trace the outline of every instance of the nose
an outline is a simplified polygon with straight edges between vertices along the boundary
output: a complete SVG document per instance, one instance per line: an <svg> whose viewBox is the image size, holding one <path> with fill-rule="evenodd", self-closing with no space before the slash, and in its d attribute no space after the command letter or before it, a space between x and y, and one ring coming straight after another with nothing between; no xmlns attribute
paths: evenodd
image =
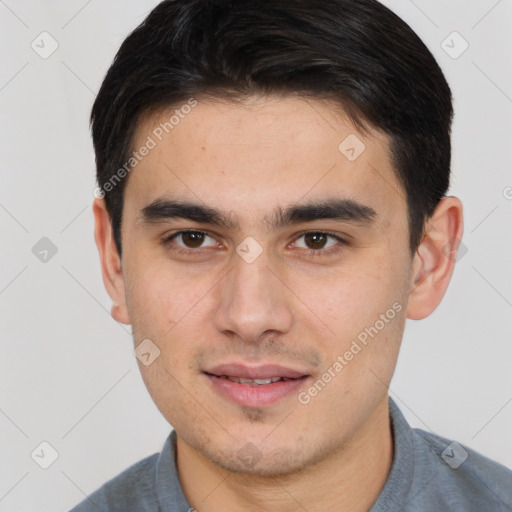
<svg viewBox="0 0 512 512"><path fill-rule="evenodd" d="M268 259L264 251L254 262L248 263L236 254L233 255L234 260L232 268L221 282L222 286L219 292L219 303L214 315L214 322L217 330L223 334L249 344L256 344L264 337L285 333L289 331L293 322L292 306L291 302L293 297L274 270L270 268Z"/></svg>

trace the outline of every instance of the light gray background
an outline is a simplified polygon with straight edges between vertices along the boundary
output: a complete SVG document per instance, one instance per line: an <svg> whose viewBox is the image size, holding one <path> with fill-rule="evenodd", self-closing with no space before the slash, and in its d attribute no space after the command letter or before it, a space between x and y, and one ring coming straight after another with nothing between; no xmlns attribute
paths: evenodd
<svg viewBox="0 0 512 512"><path fill-rule="evenodd" d="M141 458L160 450L170 428L148 396L137 367L129 328L117 323L109 316L110 302L103 287L93 233L94 158L87 121L95 94L114 55L124 38L157 2L148 0L65 0L56 1L0 0L0 32L2 39L0 62L1 155L0 226L2 237L2 263L0 269L0 310L2 335L0 432L2 443L0 482L0 511L65 511L107 480ZM424 322L408 321L397 371L390 391L412 424L466 444L512 468L512 259L512 182L510 149L512 129L512 6L510 0L452 1L399 0L385 2L414 28L438 59L454 92L456 116L453 133L453 179L450 194L460 197L465 205L464 255L459 259L449 290L439 308ZM49 32L60 46L45 60L30 47L43 30ZM454 60L440 45L455 30L470 44L468 50ZM49 237L59 251L44 264L31 251L40 238ZM30 456L37 447L41 462L51 451L38 446L46 440L60 455L45 471ZM460 50L461 40L449 38L446 44Z"/></svg>

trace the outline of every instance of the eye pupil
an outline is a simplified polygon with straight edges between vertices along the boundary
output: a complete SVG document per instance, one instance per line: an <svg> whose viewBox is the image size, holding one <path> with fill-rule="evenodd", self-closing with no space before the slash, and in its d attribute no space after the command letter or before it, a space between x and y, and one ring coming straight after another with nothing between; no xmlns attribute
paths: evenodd
<svg viewBox="0 0 512 512"><path fill-rule="evenodd" d="M318 233L309 233L303 236L305 236L306 245L313 249L321 249L325 245L327 236L326 234ZM312 243L312 247L310 246Z"/></svg>
<svg viewBox="0 0 512 512"><path fill-rule="evenodd" d="M186 232L181 234L182 238L182 239L185 245L186 245L193 248L200 247L204 240L204 233L196 232Z"/></svg>

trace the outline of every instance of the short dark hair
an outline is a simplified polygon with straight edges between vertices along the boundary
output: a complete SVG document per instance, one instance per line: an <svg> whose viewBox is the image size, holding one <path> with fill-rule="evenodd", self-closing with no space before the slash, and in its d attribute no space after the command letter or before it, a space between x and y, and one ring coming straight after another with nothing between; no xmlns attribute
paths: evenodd
<svg viewBox="0 0 512 512"><path fill-rule="evenodd" d="M156 6L142 23L125 39L105 77L92 109L91 122L99 186L108 182L129 159L136 127L143 115L195 98L242 99L251 95L297 94L311 98L333 99L342 107L359 128L375 128L389 135L391 157L395 172L406 198L408 213L410 252L414 254L423 236L425 223L449 187L451 151L450 136L453 113L451 90L435 58L411 28L388 8L375 0L165 0ZM126 178L112 185L105 198L117 248L121 255L121 225Z"/></svg>

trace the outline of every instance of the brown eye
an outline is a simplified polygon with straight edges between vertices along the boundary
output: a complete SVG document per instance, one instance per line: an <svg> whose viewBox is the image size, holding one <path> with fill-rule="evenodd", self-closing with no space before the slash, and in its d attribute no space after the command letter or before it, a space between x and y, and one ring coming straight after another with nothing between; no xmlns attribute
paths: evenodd
<svg viewBox="0 0 512 512"><path fill-rule="evenodd" d="M183 243L186 247L193 248L200 247L204 240L205 234L201 232L185 232L181 234L181 239Z"/></svg>
<svg viewBox="0 0 512 512"><path fill-rule="evenodd" d="M311 254L325 255L343 247L346 243L342 238L333 234L326 232L315 232L311 231L311 232L302 233L297 239L294 245L309 252Z"/></svg>
<svg viewBox="0 0 512 512"><path fill-rule="evenodd" d="M322 249L327 241L328 236L324 233L306 233L304 237L307 247L311 249Z"/></svg>
<svg viewBox="0 0 512 512"><path fill-rule="evenodd" d="M165 239L163 243L170 248L179 251L190 249L192 253L195 249L199 249L208 247L212 247L216 245L216 240L214 239L205 232L199 231L186 230L177 232ZM207 242L209 238L210 243Z"/></svg>

